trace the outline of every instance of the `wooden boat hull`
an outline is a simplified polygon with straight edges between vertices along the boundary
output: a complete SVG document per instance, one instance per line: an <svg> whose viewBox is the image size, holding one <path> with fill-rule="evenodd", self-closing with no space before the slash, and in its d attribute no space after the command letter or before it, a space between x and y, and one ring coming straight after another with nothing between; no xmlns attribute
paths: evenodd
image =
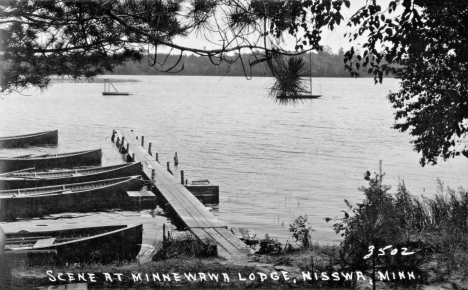
<svg viewBox="0 0 468 290"><path fill-rule="evenodd" d="M126 191L131 191L140 190L142 186L141 180L138 175L132 177L111 179L92 182L74 184L58 186L43 187L18 190L16 195L12 195L13 190L4 191L0 191L0 221L10 221L19 218L25 218L40 217L49 214L68 212L82 212L97 211L116 208L126 207L129 201Z"/></svg>
<svg viewBox="0 0 468 290"><path fill-rule="evenodd" d="M0 179L0 190L17 189L48 186L79 183L86 182L130 176L141 175L141 162L134 162L136 163L125 164L114 166L73 170L54 172L19 173Z"/></svg>
<svg viewBox="0 0 468 290"><path fill-rule="evenodd" d="M47 145L57 145L58 141L58 130L52 130L54 131L49 131L31 134L22 135L6 137L0 137L0 148L21 148L30 146Z"/></svg>
<svg viewBox="0 0 468 290"><path fill-rule="evenodd" d="M45 157L37 157L19 158L15 157L11 158L0 158L0 173L15 171L30 168L40 169L57 168L70 168L75 166L99 164L101 163L102 153L100 148L96 150L92 150L70 153L50 155Z"/></svg>
<svg viewBox="0 0 468 290"><path fill-rule="evenodd" d="M281 96L277 97L280 99L316 99L321 97L322 95L304 94L303 95L285 96Z"/></svg>
<svg viewBox="0 0 468 290"><path fill-rule="evenodd" d="M131 95L131 93L127 92L102 92L102 95Z"/></svg>
<svg viewBox="0 0 468 290"><path fill-rule="evenodd" d="M30 257L30 262L34 262L34 252L43 252L49 250L56 251L56 262L61 264L68 263L79 263L102 262L106 263L116 261L135 260L141 248L143 227L141 224L126 226L126 225L58 230L54 231L30 232L21 231L17 233L6 233L6 255L27 252ZM37 241L42 240L55 238L54 244L48 245ZM19 242L22 238L23 244L19 247ZM25 241L31 244L25 246ZM82 238L70 238L72 237L84 237Z"/></svg>

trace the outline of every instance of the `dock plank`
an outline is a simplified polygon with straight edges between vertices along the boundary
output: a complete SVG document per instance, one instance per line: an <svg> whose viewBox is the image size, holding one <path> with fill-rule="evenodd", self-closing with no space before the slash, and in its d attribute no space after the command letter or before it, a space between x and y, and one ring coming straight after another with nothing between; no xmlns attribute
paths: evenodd
<svg viewBox="0 0 468 290"><path fill-rule="evenodd" d="M188 201L181 197L181 193L179 189L175 192L173 186L171 189L170 183L167 182L167 175L164 180L161 170L157 170L153 163L152 167L157 171L157 180L155 185L158 190L166 199L169 202L176 212L183 220L187 227L213 227L216 220L211 219L207 220L205 216L201 213L199 208L195 207ZM146 157L136 150L135 151L135 158L140 161L142 160L139 158L144 158ZM215 226L221 226L219 223ZM151 164L152 160L151 162L146 162ZM151 172L149 174L151 177Z"/></svg>
<svg viewBox="0 0 468 290"><path fill-rule="evenodd" d="M140 161L144 162L145 173L151 177L151 170L155 168L156 176L156 181L155 185L161 193L176 211L180 216L184 216L184 212L188 212L194 219L198 221L200 227L223 227L219 222L187 189L182 184L173 183L176 179L164 168L160 164L154 160L150 159L152 156L148 154L144 148L139 145L131 135L124 131L122 132L126 142L129 142L136 159ZM147 165L152 165L150 169Z"/></svg>
<svg viewBox="0 0 468 290"><path fill-rule="evenodd" d="M136 139L136 135L131 130L118 130L117 135L121 141L124 136L124 142L123 147L126 148L128 143L128 156L135 156L136 161L142 162L143 166L143 172L147 177L151 177L153 168L155 173L153 184L156 188L171 206L187 228L200 240L210 240L215 242L218 247L218 255L225 257L229 259L235 258L237 259L245 257L249 249L245 244L223 226L209 210L189 191L172 175L168 172L166 167L162 165L151 155L147 151L141 144L141 141Z"/></svg>

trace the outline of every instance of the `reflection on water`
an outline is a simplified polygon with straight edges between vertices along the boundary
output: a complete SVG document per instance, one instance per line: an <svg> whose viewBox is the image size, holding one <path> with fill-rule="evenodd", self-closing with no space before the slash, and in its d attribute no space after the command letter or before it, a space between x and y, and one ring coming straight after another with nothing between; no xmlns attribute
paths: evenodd
<svg viewBox="0 0 468 290"><path fill-rule="evenodd" d="M384 79L384 85L374 85L372 79L320 79L323 97L293 106L280 106L266 97L267 78L255 78L251 81L234 77L130 76L141 82L119 83L119 90L131 92L133 96L101 96L102 84L55 84L43 93L31 91L31 96L9 95L0 100L0 113L2 117L0 135L8 135L59 129L59 145L55 148L41 148L33 151L38 153L65 152L99 148L103 149L103 165L119 164L123 160L110 140L113 128L133 129L138 136L145 135L145 142L152 142L153 152L158 152L160 163L170 161L176 180L180 179L179 170L184 170L186 179L208 178L212 183L220 185L220 207L214 213L223 225L254 229L259 237L267 233L284 241L289 237L289 225L297 216L307 214L314 229L315 237L323 241L338 241L331 225L324 222L325 217L340 216L345 206L343 199L358 202L364 196L356 189L367 184L362 175L366 170L377 171L379 160L383 160L383 169L386 173L385 179L394 189L400 180L404 180L410 192L416 195L435 193L437 177L452 187L467 186L468 159L460 158L421 168L418 162L419 156L412 149L409 135L392 130L393 120L392 109L385 97L389 90L397 90L397 81ZM0 156L24 155L31 153L30 149L0 150ZM174 168L173 157L178 152L179 165ZM128 217L127 222L138 222L138 217Z"/></svg>

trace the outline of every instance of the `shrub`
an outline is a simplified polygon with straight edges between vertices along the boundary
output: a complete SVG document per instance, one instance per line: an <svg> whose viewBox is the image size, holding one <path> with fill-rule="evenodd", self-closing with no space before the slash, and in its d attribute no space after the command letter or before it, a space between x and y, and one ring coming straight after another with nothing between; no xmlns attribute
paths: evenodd
<svg viewBox="0 0 468 290"><path fill-rule="evenodd" d="M289 229L293 238L296 240L294 241L301 243L302 247L306 249L307 249L312 245L311 238L311 232L314 231L310 225L307 221L308 219L306 214L304 217L302 216L297 217L294 221L292 225L291 223Z"/></svg>
<svg viewBox="0 0 468 290"><path fill-rule="evenodd" d="M382 184L384 174L380 173L371 178L368 173L365 180L369 180L369 187L359 188L365 195L365 200L360 204L352 204L345 199L348 208L344 213L344 217L335 220L334 229L343 236L340 255L344 265L356 269L366 269L369 265L390 269L397 266L400 270L407 268L418 269L423 263L432 258L431 254L438 253L447 261L457 261L452 267L468 264L463 255L459 254L468 251L468 226L467 222L468 210L467 194L462 188L457 192L449 188L445 193L443 184L439 181L439 188L437 194L432 198L423 197L419 199L411 195L407 190L404 183L400 183L395 195L389 193L390 187ZM406 256L402 254L402 248L408 248L408 252L413 252L414 254ZM380 257L378 249L387 247L385 254ZM369 251L371 246L375 247L373 251ZM392 255L392 249L396 254Z"/></svg>
<svg viewBox="0 0 468 290"><path fill-rule="evenodd" d="M279 254L283 252L282 245L283 244L276 239L271 238L267 235L265 235L265 238L260 240L259 243L259 249L258 253L261 254Z"/></svg>

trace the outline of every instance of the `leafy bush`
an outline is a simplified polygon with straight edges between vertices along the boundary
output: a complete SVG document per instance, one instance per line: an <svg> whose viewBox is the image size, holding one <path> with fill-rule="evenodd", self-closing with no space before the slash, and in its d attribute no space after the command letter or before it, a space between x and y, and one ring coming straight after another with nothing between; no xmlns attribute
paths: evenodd
<svg viewBox="0 0 468 290"><path fill-rule="evenodd" d="M311 232L314 231L310 225L307 221L308 219L306 214L304 217L302 216L297 217L294 221L292 225L291 223L289 229L293 238L297 241L295 242L300 242L303 248L307 249L312 245L311 238Z"/></svg>
<svg viewBox="0 0 468 290"><path fill-rule="evenodd" d="M259 249L258 253L261 254L279 254L283 252L282 243L280 242L276 239L271 238L267 235L265 235L265 238L260 240L259 243Z"/></svg>

